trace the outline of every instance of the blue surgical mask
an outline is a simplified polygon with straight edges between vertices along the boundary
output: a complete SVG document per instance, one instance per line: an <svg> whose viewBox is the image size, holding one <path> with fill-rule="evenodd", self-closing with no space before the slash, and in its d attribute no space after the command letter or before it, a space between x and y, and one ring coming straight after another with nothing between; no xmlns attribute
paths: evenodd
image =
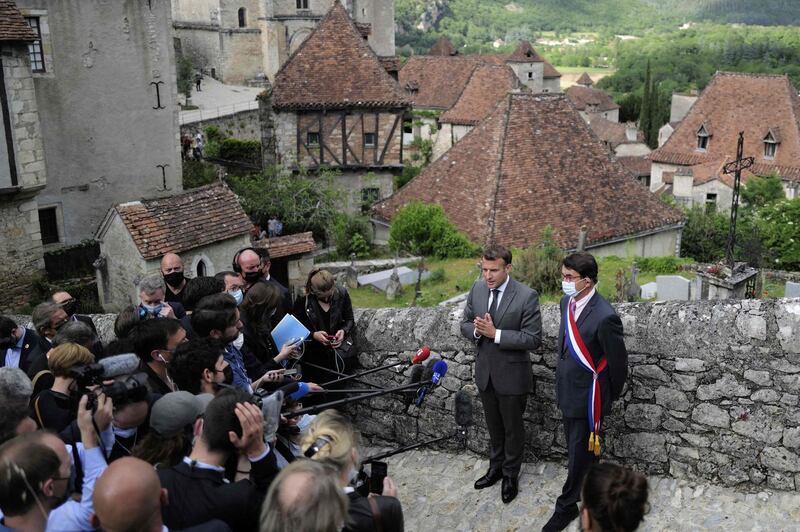
<svg viewBox="0 0 800 532"><path fill-rule="evenodd" d="M238 289L234 290L228 291L228 294L232 296L235 299L237 306L241 304L243 300L243 293L241 289Z"/></svg>
<svg viewBox="0 0 800 532"><path fill-rule="evenodd" d="M159 303L161 304L159 304L155 306L150 306L142 304L142 308L149 314L156 316L160 313L163 308L163 304Z"/></svg>
<svg viewBox="0 0 800 532"><path fill-rule="evenodd" d="M315 416L307 414L304 414L300 419L297 424L298 429L303 433L307 429L314 420Z"/></svg>
<svg viewBox="0 0 800 532"><path fill-rule="evenodd" d="M576 283L572 281L566 281L562 280L562 290L565 295L570 296L574 296L577 292Z"/></svg>

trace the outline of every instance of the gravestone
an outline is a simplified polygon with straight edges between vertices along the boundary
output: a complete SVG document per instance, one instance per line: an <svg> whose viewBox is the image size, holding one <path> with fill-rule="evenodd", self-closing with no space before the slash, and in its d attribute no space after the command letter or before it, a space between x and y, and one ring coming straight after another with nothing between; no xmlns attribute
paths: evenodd
<svg viewBox="0 0 800 532"><path fill-rule="evenodd" d="M784 297L789 298L796 298L800 297L800 283L795 282L787 281L785 288L785 292Z"/></svg>
<svg viewBox="0 0 800 532"><path fill-rule="evenodd" d="M390 278L395 270L391 269L359 276L358 281L359 286L370 285L384 292L390 284ZM417 281L418 274L417 270L412 270L406 266L397 267L397 274L402 285L410 285ZM422 275L423 280L427 279L430 275L430 271L424 271Z"/></svg>
<svg viewBox="0 0 800 532"><path fill-rule="evenodd" d="M657 292L658 300L689 300L690 288L690 281L684 277L673 275L656 276Z"/></svg>
<svg viewBox="0 0 800 532"><path fill-rule="evenodd" d="M641 286L640 295L641 299L647 300L656 298L657 294L657 282L650 282Z"/></svg>
<svg viewBox="0 0 800 532"><path fill-rule="evenodd" d="M398 273L396 267L389 278L389 282L386 289L386 294L387 300L394 300L397 296L403 292L403 287Z"/></svg>

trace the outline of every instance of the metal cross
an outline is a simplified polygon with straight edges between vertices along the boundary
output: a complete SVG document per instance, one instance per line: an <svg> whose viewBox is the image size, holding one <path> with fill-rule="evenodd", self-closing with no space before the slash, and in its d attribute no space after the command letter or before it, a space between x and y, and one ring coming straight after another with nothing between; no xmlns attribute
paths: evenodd
<svg viewBox="0 0 800 532"><path fill-rule="evenodd" d="M738 141L736 159L726 164L723 168L723 173L734 176L733 190L730 219L730 223L726 254L726 260L732 271L735 265L734 251L736 238L736 230L739 201L741 182L741 172L754 164L754 157L743 157L744 132L740 131Z"/></svg>

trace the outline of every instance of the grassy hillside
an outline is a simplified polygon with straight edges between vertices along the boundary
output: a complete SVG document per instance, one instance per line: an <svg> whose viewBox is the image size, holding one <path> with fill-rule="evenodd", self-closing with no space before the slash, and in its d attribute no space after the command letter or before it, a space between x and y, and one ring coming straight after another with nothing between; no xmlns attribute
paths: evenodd
<svg viewBox="0 0 800 532"><path fill-rule="evenodd" d="M800 25L800 1L796 0L396 0L396 12L399 31L397 41L399 46L408 45L418 53L424 51L442 34L447 35L459 47L466 46L468 51L489 51L497 38L510 43L525 37L531 39L545 32L564 34L587 30L609 35L616 33L642 35L656 30L673 29L687 22L711 22L771 25ZM426 13L434 10L443 14L433 27L423 32L416 28Z"/></svg>

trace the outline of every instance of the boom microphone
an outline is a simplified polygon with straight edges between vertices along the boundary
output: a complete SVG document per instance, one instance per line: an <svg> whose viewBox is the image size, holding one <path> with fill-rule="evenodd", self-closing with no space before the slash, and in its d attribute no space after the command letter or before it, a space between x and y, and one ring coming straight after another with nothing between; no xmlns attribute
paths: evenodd
<svg viewBox="0 0 800 532"><path fill-rule="evenodd" d="M473 425L473 408L472 401L468 393L460 389L455 395L454 403L455 421L459 427L465 427Z"/></svg>
<svg viewBox="0 0 800 532"><path fill-rule="evenodd" d="M126 353L98 360L97 364L103 368L102 378L108 379L124 375L132 374L138 370L140 362L139 356L131 353Z"/></svg>
<svg viewBox="0 0 800 532"><path fill-rule="evenodd" d="M427 360L430 355L430 349L428 346L424 346L419 349L411 360L412 365L418 364Z"/></svg>

